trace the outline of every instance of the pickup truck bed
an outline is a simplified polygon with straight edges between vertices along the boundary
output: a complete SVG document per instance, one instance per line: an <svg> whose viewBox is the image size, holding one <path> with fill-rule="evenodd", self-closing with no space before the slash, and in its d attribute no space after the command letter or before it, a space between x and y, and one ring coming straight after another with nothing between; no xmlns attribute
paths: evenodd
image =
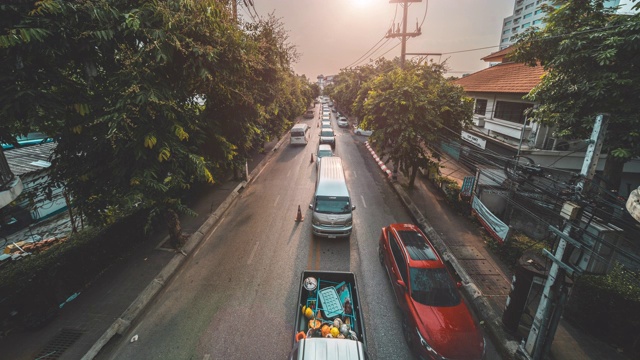
<svg viewBox="0 0 640 360"><path fill-rule="evenodd" d="M331 326L337 318L343 323L348 325L349 332L344 338L328 339L333 341L360 342L366 350L366 338L362 313L355 274L348 272L318 271L303 271L300 284L294 331L294 344L302 338L301 331L306 339L323 338L321 331L323 325ZM302 312L302 306L311 307L313 314L312 318L307 318ZM322 324L315 330L310 328L310 319L314 319ZM313 287L314 280L316 285L312 290L306 289ZM310 285L305 288L305 284Z"/></svg>

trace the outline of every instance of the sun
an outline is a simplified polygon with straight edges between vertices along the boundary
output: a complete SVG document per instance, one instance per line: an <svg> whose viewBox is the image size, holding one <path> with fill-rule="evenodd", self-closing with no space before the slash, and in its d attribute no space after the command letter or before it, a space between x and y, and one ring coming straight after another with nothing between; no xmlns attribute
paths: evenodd
<svg viewBox="0 0 640 360"><path fill-rule="evenodd" d="M360 8L368 6L372 1L373 0L351 0L351 1L355 6Z"/></svg>

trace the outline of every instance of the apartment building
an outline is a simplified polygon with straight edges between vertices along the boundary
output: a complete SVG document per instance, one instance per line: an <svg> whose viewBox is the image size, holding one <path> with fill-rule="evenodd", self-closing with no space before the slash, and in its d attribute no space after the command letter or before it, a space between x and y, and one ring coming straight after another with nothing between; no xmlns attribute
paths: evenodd
<svg viewBox="0 0 640 360"><path fill-rule="evenodd" d="M515 0L513 14L504 18L500 41L500 49L507 48L516 42L517 35L524 32L531 27L543 28L545 24L545 14L542 9L542 4L552 5L553 0ZM621 0L608 0L603 3L608 8L617 7Z"/></svg>

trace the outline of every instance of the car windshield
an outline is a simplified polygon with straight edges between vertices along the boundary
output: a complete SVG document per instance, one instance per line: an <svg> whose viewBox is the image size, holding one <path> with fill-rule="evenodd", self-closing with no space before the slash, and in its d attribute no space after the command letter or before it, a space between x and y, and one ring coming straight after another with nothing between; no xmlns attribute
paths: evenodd
<svg viewBox="0 0 640 360"><path fill-rule="evenodd" d="M332 130L328 129L324 130L322 130L321 135L322 136L328 137L332 137L334 134Z"/></svg>
<svg viewBox="0 0 640 360"><path fill-rule="evenodd" d="M459 304L461 300L459 292L451 277L445 268L428 269L420 268L410 268L410 275L411 297L416 301L422 304L430 306L444 307L455 306Z"/></svg>
<svg viewBox="0 0 640 360"><path fill-rule="evenodd" d="M316 202L315 211L320 213L333 214L347 214L351 212L351 207L350 202L348 197L322 196L316 196Z"/></svg>

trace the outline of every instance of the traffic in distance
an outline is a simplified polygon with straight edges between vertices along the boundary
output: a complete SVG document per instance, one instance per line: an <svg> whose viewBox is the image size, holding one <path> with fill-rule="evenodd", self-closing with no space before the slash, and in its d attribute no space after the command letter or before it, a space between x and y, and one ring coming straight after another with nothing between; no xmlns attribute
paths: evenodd
<svg viewBox="0 0 640 360"><path fill-rule="evenodd" d="M485 340L460 291L461 284L456 282L427 236L414 224L390 224L382 229L378 242L378 257L388 276L397 304L403 315L402 330L407 344L414 355L420 359L483 359L485 355ZM294 345L289 359L368 359L366 348L366 335L355 275L347 272L307 271L302 273L299 293L299 310L295 319ZM335 119L340 128L349 128L348 118L339 113L328 97L322 96L319 100L321 104L319 135L320 139L316 154L316 170L315 191L310 208L312 212L312 236L349 239L353 228L353 219L356 209L350 195L341 158L335 155L336 137L330 115L336 112ZM309 125L297 123L291 131L291 144L307 144ZM364 129L355 124L353 130L355 135L370 136L373 131Z"/></svg>

